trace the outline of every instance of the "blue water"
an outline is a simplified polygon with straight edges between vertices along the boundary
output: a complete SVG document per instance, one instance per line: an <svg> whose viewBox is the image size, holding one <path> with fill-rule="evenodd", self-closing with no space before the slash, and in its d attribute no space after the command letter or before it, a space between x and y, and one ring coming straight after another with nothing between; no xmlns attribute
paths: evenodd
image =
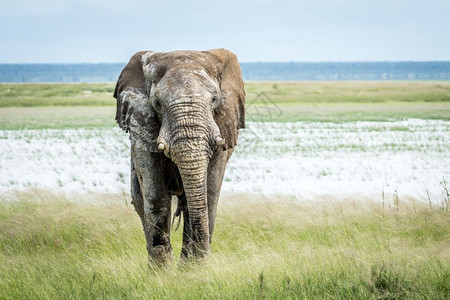
<svg viewBox="0 0 450 300"><path fill-rule="evenodd" d="M267 81L306 81L310 80L319 81L362 80L450 80L450 61L442 61L440 62L340 62L302 63L298 62L280 63L241 63L242 72L244 80ZM99 64L0 64L0 82L112 82L116 81L126 63L103 63Z"/></svg>

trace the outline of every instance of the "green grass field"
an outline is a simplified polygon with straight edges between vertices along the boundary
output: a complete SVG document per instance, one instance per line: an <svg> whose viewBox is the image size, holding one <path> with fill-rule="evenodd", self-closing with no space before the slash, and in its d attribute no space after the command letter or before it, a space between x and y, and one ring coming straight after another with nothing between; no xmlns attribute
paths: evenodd
<svg viewBox="0 0 450 300"><path fill-rule="evenodd" d="M368 121L384 121L414 118L450 120L450 82L277 82L246 82L247 102L247 120L284 122L289 121L309 121L342 122L363 120ZM114 127L114 110L115 100L112 96L114 84L0 84L0 129L24 129L92 127Z"/></svg>
<svg viewBox="0 0 450 300"><path fill-rule="evenodd" d="M113 105L115 100L112 97L114 89L114 84L58 84L0 84L0 107L26 107L49 106L96 106Z"/></svg>
<svg viewBox="0 0 450 300"><path fill-rule="evenodd" d="M25 192L0 193L0 299L117 299L126 298L157 299L330 299L450 299L450 214L447 202L438 207L409 202L347 202L294 204L283 198L262 199L256 195L224 195L220 201L211 255L206 263L180 266L178 259L181 243L181 229L172 233L171 238L175 256L173 263L162 269L148 267L144 236L139 219L130 202L129 195L109 195L89 193L66 196L46 191L32 189ZM247 120L284 122L293 121L331 122L400 120L411 118L450 120L450 82L247 82ZM0 130L30 129L111 128L115 126L115 100L112 96L114 84L0 84Z"/></svg>
<svg viewBox="0 0 450 300"><path fill-rule="evenodd" d="M399 102L450 102L450 82L390 81L379 81L365 82L351 81L349 82L246 82L245 86L248 101L252 101L263 90L276 104L290 104L309 103L313 104L324 103L376 103ZM112 96L114 89L114 83L94 84L0 84L0 107L23 107L46 106L92 106L115 105Z"/></svg>
<svg viewBox="0 0 450 300"><path fill-rule="evenodd" d="M397 206L378 203L321 203L314 206L290 204L282 200L249 204L245 196L224 201L230 205L220 205L211 255L207 263L180 266L178 259L181 242L181 229L171 234L175 255L174 263L163 269L148 268L144 238L138 217L129 203L129 199L120 196L72 197L70 202L64 197L39 191L21 193L0 202L0 255L3 262L0 266L0 299L106 298L179 299L291 299L295 298L386 299L447 299L450 295L450 221L449 212L436 207L400 202Z"/></svg>

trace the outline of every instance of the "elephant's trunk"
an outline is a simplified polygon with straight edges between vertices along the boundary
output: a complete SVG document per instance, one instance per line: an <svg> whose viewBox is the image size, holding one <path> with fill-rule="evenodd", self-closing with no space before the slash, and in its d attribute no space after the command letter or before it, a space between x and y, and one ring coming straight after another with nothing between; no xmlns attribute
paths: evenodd
<svg viewBox="0 0 450 300"><path fill-rule="evenodd" d="M187 206L192 235L193 246L192 251L194 256L200 258L206 256L210 250L208 213L207 204L207 177L206 173L207 167L207 161L204 159L199 160L199 157L188 157L186 160L177 162L182 179L187 201Z"/></svg>
<svg viewBox="0 0 450 300"><path fill-rule="evenodd" d="M171 115L166 124L170 134L166 134L166 137L160 139L165 143L163 148L166 153L178 167L181 177L187 201L187 205L193 241L192 254L197 257L204 257L209 253L210 249L207 201L207 171L209 160L213 152L214 143L222 142L216 140L217 132L214 127L215 123L208 122L207 113L204 108L199 105L197 106L190 101L189 108L182 106L173 106L171 110ZM164 142L168 139L171 142Z"/></svg>

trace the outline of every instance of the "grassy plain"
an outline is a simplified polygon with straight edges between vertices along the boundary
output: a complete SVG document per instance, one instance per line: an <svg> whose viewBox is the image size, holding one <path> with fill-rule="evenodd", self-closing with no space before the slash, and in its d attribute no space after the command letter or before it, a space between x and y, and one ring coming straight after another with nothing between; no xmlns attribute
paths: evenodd
<svg viewBox="0 0 450 300"><path fill-rule="evenodd" d="M80 83L68 84L63 84L56 83L52 84L0 84L0 107L27 107L50 106L96 106L113 105L115 100L112 96L114 89L114 84L107 83L87 84Z"/></svg>
<svg viewBox="0 0 450 300"><path fill-rule="evenodd" d="M6 130L25 129L58 129L111 127L115 126L115 106L56 106L48 107L6 107L0 108L0 129Z"/></svg>
<svg viewBox="0 0 450 300"><path fill-rule="evenodd" d="M125 197L114 195L72 197L69 202L65 197L40 191L30 193L19 193L0 202L0 258L4 263L0 264L0 299L104 298L181 299L306 299L329 298L352 299L447 299L450 295L450 223L449 212L435 207L399 202L397 206L378 203L320 203L313 206L293 204L281 199L251 203L243 196L238 199L225 199L219 209L212 253L207 264L194 264L182 267L178 263L181 241L181 229L171 234L175 257L174 263L161 270L147 267L145 243L138 217Z"/></svg>
<svg viewBox="0 0 450 300"><path fill-rule="evenodd" d="M364 120L371 121L380 121L399 120L407 118L416 118L450 120L450 82L411 82L246 82L247 102L247 120L284 122L289 121L313 121L340 122ZM112 96L114 84L0 84L0 129L24 129L83 127L114 127L114 110L115 100Z"/></svg>
<svg viewBox="0 0 450 300"><path fill-rule="evenodd" d="M226 196L221 199L212 247L212 253L207 264L196 264L180 267L177 260L181 243L181 230L173 232L171 238L175 256L174 263L161 270L148 267L144 238L139 220L130 203L129 195L111 195L89 194L64 196L46 191L31 191L0 195L0 299L114 298L257 299L321 299L325 298L356 299L450 299L450 217L447 205L440 208L411 202L381 203L336 203L294 204L285 199L260 199L256 203L253 195ZM248 119L258 121L303 121L338 122L366 120L382 121L415 118L450 120L450 82L246 82ZM0 129L89 128L114 126L115 101L112 97L113 84L19 84L15 85L1 84L0 89Z"/></svg>

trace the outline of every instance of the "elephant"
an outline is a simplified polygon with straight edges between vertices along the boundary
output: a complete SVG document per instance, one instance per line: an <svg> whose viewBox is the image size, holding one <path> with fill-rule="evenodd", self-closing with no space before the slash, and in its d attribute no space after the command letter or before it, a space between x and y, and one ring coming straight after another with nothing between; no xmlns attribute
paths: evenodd
<svg viewBox="0 0 450 300"><path fill-rule="evenodd" d="M122 71L115 86L114 97L117 101L116 120L120 128L129 134L131 149L131 201L142 222L149 261L160 266L166 264L174 258L170 241L172 196L176 196L178 201L173 218L183 216L183 228L182 247L180 258L181 262L203 260L209 256L220 191L226 166L237 142L239 130L245 127L245 94L241 71L236 55L225 49L214 49L206 51L193 51L189 50L166 52L140 51L133 55Z"/></svg>

